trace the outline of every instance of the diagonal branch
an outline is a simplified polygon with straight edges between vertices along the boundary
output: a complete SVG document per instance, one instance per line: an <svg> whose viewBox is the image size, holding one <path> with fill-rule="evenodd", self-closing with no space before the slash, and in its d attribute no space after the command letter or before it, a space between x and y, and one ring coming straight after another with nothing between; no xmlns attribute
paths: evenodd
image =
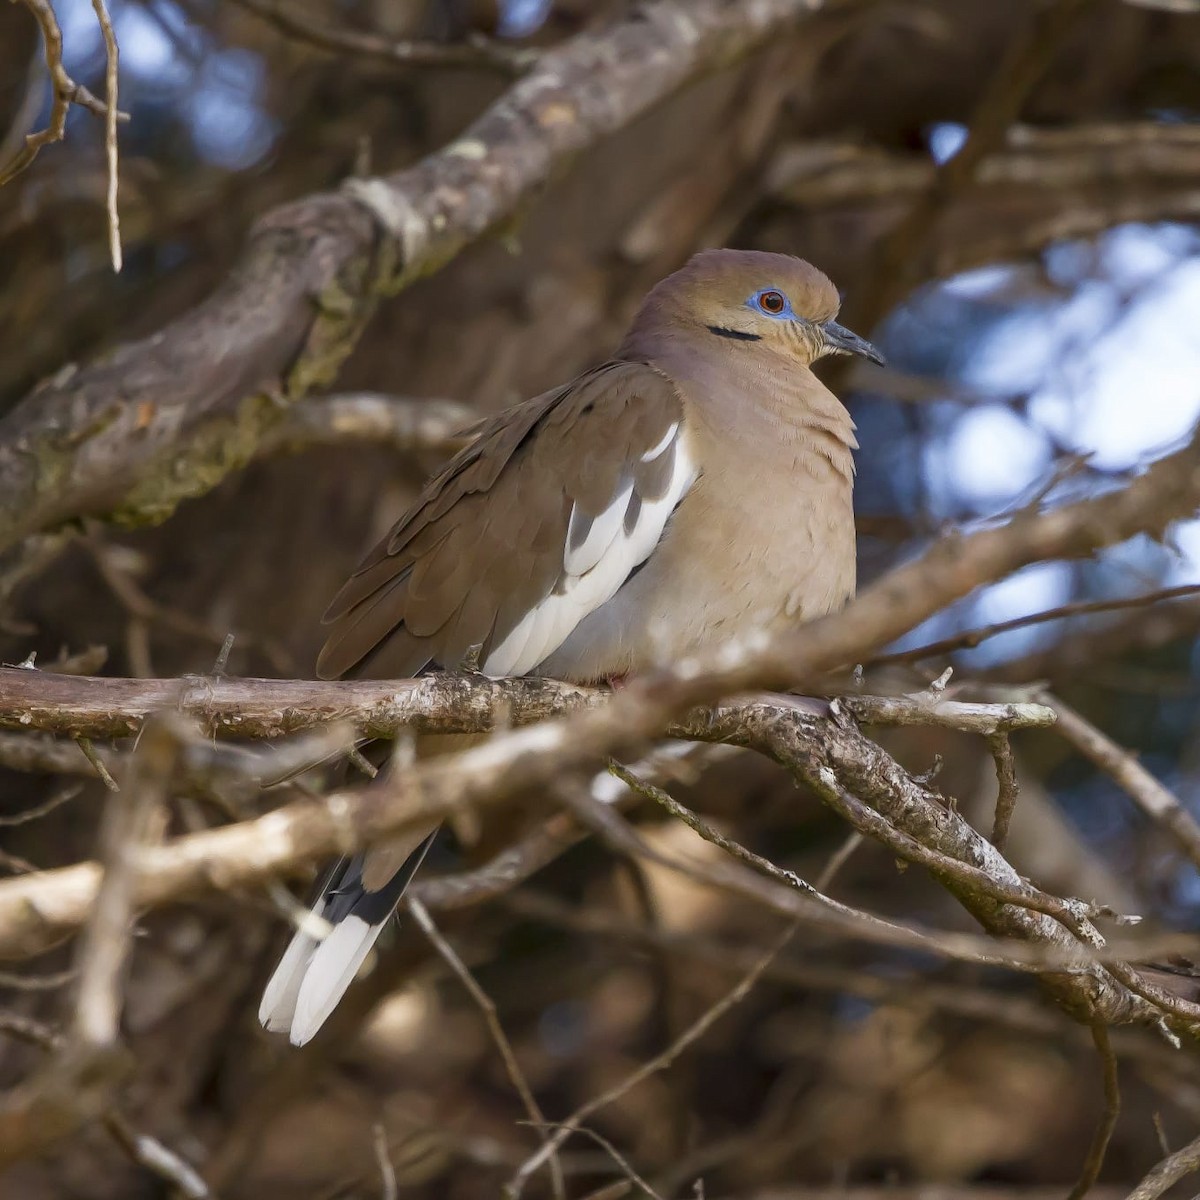
<svg viewBox="0 0 1200 1200"><path fill-rule="evenodd" d="M227 888L261 882L316 859L357 847L468 806L506 804L530 787L553 787L566 776L662 733L697 704L759 686L795 685L869 654L942 607L983 583L1044 558L1086 555L1141 531L1161 535L1172 520L1195 512L1200 484L1200 441L1195 439L1120 490L1045 512L1024 510L1004 526L939 540L922 558L883 577L840 613L812 623L783 639L730 647L715 659L689 661L633 681L613 697L567 717L496 735L482 745L419 765L369 789L295 803L259 819L181 839L148 853L137 879L137 903L149 906L214 887L214 867ZM787 706L788 751L803 777L831 798L830 781L876 804L889 804L882 815L908 837L968 864L982 863L1013 871L994 848L926 795L875 745L850 727ZM1054 947L1060 963L1066 951L1073 970L1049 976L1048 985L1064 1004L1090 1021L1122 1022L1166 1010L1185 1029L1194 1019L1193 1007L1153 991L1122 966L1104 969L1053 919L950 881L946 884L988 928ZM0 946L6 954L28 954L81 924L95 895L99 869L92 863L0 883ZM733 741L746 736L746 703L724 707L741 717L724 730L712 712L674 729L676 736ZM534 681L482 682L479 692L535 687ZM470 710L471 683L457 679L463 707ZM124 730L136 729L137 719L126 715Z"/></svg>

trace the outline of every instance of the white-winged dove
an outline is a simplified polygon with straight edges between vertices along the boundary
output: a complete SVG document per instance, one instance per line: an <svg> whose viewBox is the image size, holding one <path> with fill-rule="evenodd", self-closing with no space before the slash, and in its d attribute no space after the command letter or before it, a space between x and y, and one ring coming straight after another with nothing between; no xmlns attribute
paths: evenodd
<svg viewBox="0 0 1200 1200"><path fill-rule="evenodd" d="M336 595L325 617L332 630L317 663L321 677L335 678L369 659L373 675L408 678L434 666L450 669L469 663L491 677L538 673L580 683L612 680L717 647L754 631L769 634L838 609L855 591L856 544L852 505L854 423L841 403L808 369L824 354L856 354L883 361L871 344L836 323L839 295L826 276L803 260L761 251L703 251L649 292L614 358L569 383L481 422L471 432L472 442L429 482L418 499ZM298 931L264 991L259 1020L301 1045L314 1035L346 991L437 832L422 831L337 864L314 910L334 927L322 941Z"/></svg>

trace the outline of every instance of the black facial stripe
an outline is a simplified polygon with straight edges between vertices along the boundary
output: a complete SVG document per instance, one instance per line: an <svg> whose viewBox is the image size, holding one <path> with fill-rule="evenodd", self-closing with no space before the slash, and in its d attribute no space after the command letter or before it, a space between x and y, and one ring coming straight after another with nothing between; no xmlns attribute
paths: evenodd
<svg viewBox="0 0 1200 1200"><path fill-rule="evenodd" d="M737 340L752 341L762 340L760 335L750 333L722 327L711 325L707 327L709 331L716 335Z"/></svg>

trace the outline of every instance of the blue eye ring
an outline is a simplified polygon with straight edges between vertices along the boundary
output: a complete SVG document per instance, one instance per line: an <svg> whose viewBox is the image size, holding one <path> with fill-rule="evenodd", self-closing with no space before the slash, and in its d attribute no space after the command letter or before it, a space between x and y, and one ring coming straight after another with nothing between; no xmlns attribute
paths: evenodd
<svg viewBox="0 0 1200 1200"><path fill-rule="evenodd" d="M791 316L792 312L790 303L786 295L777 289L767 288L754 293L748 301L748 305L766 315L775 318L785 318Z"/></svg>

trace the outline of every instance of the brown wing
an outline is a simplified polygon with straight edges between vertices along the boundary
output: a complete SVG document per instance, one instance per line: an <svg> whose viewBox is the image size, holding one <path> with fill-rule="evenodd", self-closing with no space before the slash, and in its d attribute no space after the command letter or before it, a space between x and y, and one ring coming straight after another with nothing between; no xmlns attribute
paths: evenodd
<svg viewBox="0 0 1200 1200"><path fill-rule="evenodd" d="M681 479L681 402L671 382L647 364L612 361L567 386L514 407L476 426L476 438L428 483L415 504L367 557L334 599L323 619L333 627L316 665L321 678L336 678L378 650L372 672L408 678L432 662L453 669L477 646L483 668L493 674L523 674L558 646L579 620L611 595L631 570L648 555L669 513L662 510L692 478ZM537 611L542 613L535 629L526 630ZM654 513L657 532L644 516Z"/></svg>

